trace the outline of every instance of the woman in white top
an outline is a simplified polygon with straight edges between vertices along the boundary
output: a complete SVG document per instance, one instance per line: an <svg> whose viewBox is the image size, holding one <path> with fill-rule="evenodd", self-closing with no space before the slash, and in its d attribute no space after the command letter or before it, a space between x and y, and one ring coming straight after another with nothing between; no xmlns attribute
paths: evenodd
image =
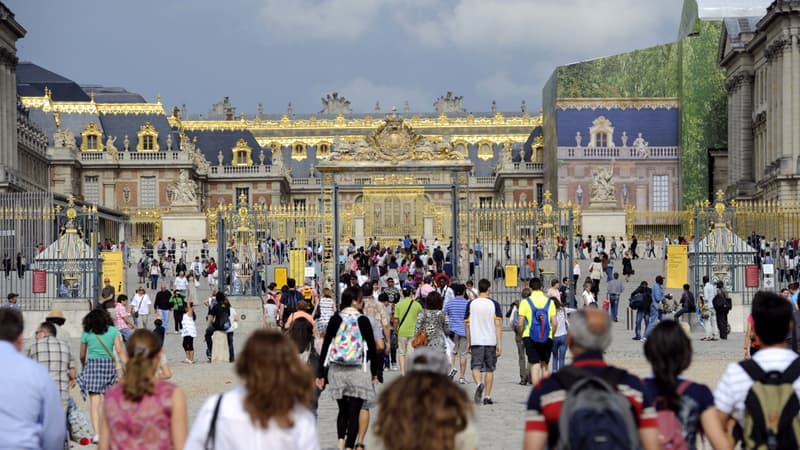
<svg viewBox="0 0 800 450"><path fill-rule="evenodd" d="M197 333L195 321L195 315L192 302L186 302L186 313L183 315L181 325L182 345L186 355L185 363L194 364L194 340L197 336Z"/></svg>
<svg viewBox="0 0 800 450"><path fill-rule="evenodd" d="M185 450L200 450L205 448L210 429L214 430L214 439L209 448L228 449L246 448L251 449L316 450L320 448L316 419L310 409L315 396L313 374L310 368L298 358L296 346L279 331L262 329L254 332L248 339L236 363L236 372L242 379L243 385L221 395L209 398L201 408L193 425L186 443ZM216 421L212 421L216 407L218 411Z"/></svg>
<svg viewBox="0 0 800 450"><path fill-rule="evenodd" d="M174 289L180 291L186 297L188 285L188 281L184 272L180 272L177 276L174 281Z"/></svg>
<svg viewBox="0 0 800 450"><path fill-rule="evenodd" d="M588 282L584 284L584 291L582 294L583 307L585 308L592 304L596 303L595 297L591 290L593 284Z"/></svg>
<svg viewBox="0 0 800 450"><path fill-rule="evenodd" d="M134 323L138 328L140 321L142 328L149 329L149 318L152 302L144 287L139 286L135 295L133 296L130 307L130 312L133 319Z"/></svg>
<svg viewBox="0 0 800 450"><path fill-rule="evenodd" d="M556 323L553 335L553 351L552 374L565 366L565 359L567 347L565 343L569 325L568 320L568 315L576 310L575 309L564 306L557 297L551 296L557 307L556 319Z"/></svg>

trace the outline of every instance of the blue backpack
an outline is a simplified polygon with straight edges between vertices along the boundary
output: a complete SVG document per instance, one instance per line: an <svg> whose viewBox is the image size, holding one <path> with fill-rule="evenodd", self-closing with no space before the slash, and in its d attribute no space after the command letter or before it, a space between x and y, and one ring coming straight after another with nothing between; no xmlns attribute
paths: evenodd
<svg viewBox="0 0 800 450"><path fill-rule="evenodd" d="M551 326L548 314L552 299L549 298L543 309L536 308L530 297L525 299L528 303L532 312L532 321L529 325L530 329L529 336L533 342L544 343L550 339L550 334Z"/></svg>

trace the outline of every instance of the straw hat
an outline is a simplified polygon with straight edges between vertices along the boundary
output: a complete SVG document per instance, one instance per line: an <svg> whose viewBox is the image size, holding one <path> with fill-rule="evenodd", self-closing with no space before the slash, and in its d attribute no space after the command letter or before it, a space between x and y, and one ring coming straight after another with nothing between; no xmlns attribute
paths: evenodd
<svg viewBox="0 0 800 450"><path fill-rule="evenodd" d="M59 325L63 325L65 323L66 319L63 312L60 308L53 307L46 317L46 320L55 323Z"/></svg>

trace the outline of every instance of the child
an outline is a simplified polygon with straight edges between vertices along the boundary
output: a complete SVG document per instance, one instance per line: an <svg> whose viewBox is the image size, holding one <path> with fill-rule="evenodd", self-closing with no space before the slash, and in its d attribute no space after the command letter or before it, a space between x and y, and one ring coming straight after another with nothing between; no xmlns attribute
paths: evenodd
<svg viewBox="0 0 800 450"><path fill-rule="evenodd" d="M165 334L166 330L163 326L163 321L160 319L156 319L154 322L154 332L160 339L162 347L164 342Z"/></svg>
<svg viewBox="0 0 800 450"><path fill-rule="evenodd" d="M186 355L185 363L190 364L194 364L194 347L193 342L197 335L195 321L195 317L193 309L193 302L186 302L186 312L182 319L182 323L181 332L183 339L182 345Z"/></svg>

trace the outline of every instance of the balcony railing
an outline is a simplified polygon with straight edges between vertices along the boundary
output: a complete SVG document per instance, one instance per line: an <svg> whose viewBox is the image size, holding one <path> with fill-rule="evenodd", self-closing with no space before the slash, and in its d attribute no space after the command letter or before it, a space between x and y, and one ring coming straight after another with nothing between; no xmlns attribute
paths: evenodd
<svg viewBox="0 0 800 450"><path fill-rule="evenodd" d="M678 146L655 147L651 146L642 148L630 147L557 147L557 153L558 159L653 159L663 160L666 159L678 159Z"/></svg>

